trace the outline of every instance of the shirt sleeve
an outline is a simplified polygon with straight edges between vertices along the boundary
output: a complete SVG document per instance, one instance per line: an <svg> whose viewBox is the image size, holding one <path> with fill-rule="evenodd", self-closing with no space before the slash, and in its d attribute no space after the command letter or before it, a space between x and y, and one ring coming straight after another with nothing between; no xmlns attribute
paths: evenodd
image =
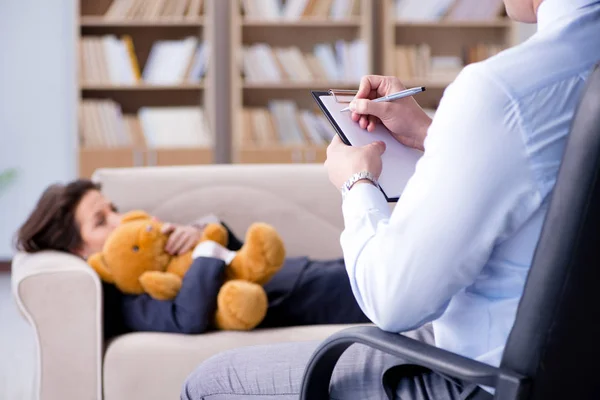
<svg viewBox="0 0 600 400"><path fill-rule="evenodd" d="M424 144L425 152L392 213L381 192L373 185L359 184L348 193L343 205L345 228L340 239L353 292L361 308L370 319L383 330L397 332L413 329L440 316L445 310L453 295L473 283L489 257L494 245L521 226L542 201L533 182L522 137L518 108L501 86L477 64L466 68L452 85L446 90Z"/></svg>
<svg viewBox="0 0 600 400"><path fill-rule="evenodd" d="M176 333L197 334L205 332L210 326L217 307L217 294L224 281L224 275L225 263L221 260L210 258L198 257L194 262L184 277L181 289L175 299L168 301L157 300L146 294L134 296L128 295L123 297L123 315L126 327L130 330L137 331L147 331Z"/></svg>

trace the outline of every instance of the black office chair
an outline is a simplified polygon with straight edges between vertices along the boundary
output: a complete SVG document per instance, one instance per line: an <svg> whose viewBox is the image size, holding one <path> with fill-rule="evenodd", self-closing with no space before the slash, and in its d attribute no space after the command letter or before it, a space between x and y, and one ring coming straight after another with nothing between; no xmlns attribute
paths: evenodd
<svg viewBox="0 0 600 400"><path fill-rule="evenodd" d="M310 400L328 399L330 381L334 367L342 353L353 343L362 343L429 369L470 382L495 388L495 400L575 400L600 399L600 65L591 73L573 122L549 208L513 327L507 342L500 367L496 368L420 342L398 334L384 332L375 327L349 328L331 336L315 351L306 369L302 386L301 399Z"/></svg>

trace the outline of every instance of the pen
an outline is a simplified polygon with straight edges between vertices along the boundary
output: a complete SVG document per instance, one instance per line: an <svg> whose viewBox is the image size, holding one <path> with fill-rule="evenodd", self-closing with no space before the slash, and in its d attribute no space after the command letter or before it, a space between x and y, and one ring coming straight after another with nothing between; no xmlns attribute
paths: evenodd
<svg viewBox="0 0 600 400"><path fill-rule="evenodd" d="M425 91L427 89L424 87L417 87L409 89L399 92L395 93L382 97L372 100L374 102L387 102L392 101L406 97L412 96L418 93ZM350 111L349 107L347 107L343 109L340 111L342 112Z"/></svg>

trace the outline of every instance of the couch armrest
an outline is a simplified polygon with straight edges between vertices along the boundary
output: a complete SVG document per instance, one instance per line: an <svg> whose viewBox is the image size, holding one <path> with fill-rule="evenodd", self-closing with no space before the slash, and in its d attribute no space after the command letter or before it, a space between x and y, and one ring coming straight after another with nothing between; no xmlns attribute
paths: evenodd
<svg viewBox="0 0 600 400"><path fill-rule="evenodd" d="M102 288L98 277L84 261L75 256L56 252L41 252L36 254L18 254L14 257L12 267L12 291L18 307L23 316L33 328L36 341L36 390L41 400L52 399L102 399L101 373L103 336L102 331Z"/></svg>

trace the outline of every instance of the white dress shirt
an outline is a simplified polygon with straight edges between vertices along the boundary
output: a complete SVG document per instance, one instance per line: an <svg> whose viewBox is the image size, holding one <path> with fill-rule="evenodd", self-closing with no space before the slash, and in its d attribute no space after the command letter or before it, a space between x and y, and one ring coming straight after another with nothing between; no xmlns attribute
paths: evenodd
<svg viewBox="0 0 600 400"><path fill-rule="evenodd" d="M348 272L354 293L362 309L373 322L386 331L403 332L433 320L436 346L495 366L499 365L507 338L514 322L516 311L538 240L574 113L587 77L594 64L600 61L600 0L544 0L538 11L538 32L526 42L485 61L467 66L445 92L424 144L425 152L395 209L391 212L381 192L371 184L359 184L351 189L343 204L345 227L341 240Z"/></svg>

